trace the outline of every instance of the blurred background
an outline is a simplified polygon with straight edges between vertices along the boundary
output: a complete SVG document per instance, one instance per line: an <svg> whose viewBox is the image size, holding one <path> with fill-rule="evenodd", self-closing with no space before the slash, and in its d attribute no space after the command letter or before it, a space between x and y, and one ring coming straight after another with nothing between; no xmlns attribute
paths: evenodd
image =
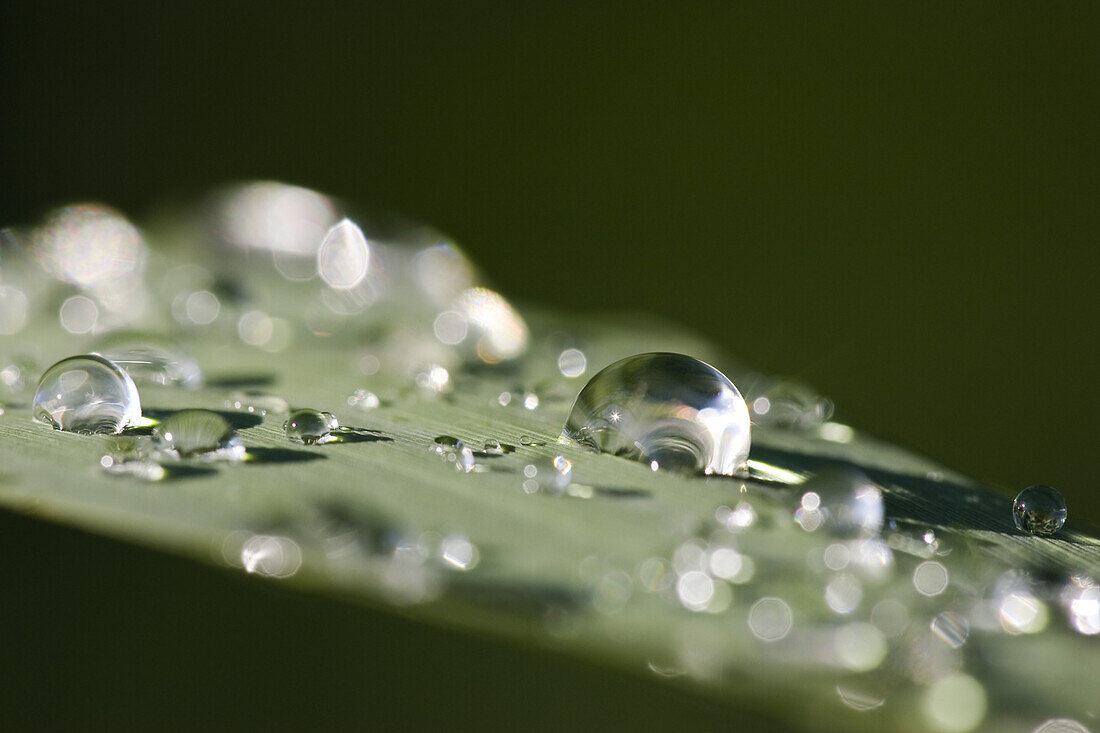
<svg viewBox="0 0 1100 733"><path fill-rule="evenodd" d="M7 1L0 9L0 223L34 222L51 205L90 198L114 205L138 219L166 198L192 196L226 180L272 177L422 219L453 235L511 299L577 313L652 312L711 338L756 367L805 379L836 400L838 419L920 451L1012 494L1032 482L1052 483L1068 497L1071 520L1100 520L1100 496L1094 488L1096 337L1100 171L1100 47L1096 42L1100 7L1092 3L846 4L610 3L553 10L533 4L420 2L320 4L290 12L259 3L191 3L147 8L116 2L57 4Z"/></svg>

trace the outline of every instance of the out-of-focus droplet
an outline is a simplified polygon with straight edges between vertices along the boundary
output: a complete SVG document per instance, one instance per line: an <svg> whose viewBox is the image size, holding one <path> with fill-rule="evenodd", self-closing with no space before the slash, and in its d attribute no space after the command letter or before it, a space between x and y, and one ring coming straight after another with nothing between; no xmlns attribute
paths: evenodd
<svg viewBox="0 0 1100 733"><path fill-rule="evenodd" d="M750 439L749 415L744 401L734 385L716 369L690 356L666 353L650 353L629 357L604 368L586 384L574 402L561 437L603 452L631 458L669 470L696 471L729 475L744 468L749 453Z"/></svg>
<svg viewBox="0 0 1100 733"><path fill-rule="evenodd" d="M69 334L80 335L90 333L95 329L99 314L99 309L94 300L82 295L78 295L67 298L60 307L59 314L59 319L62 326Z"/></svg>
<svg viewBox="0 0 1100 733"><path fill-rule="evenodd" d="M839 573L829 582L825 590L825 601L831 610L839 614L848 614L857 609L863 597L862 584L856 576L845 573Z"/></svg>
<svg viewBox="0 0 1100 733"><path fill-rule="evenodd" d="M53 211L34 236L36 256L46 271L55 277L83 288L95 288L108 285L139 271L143 267L145 247L141 234L124 216L110 208L94 204L78 204Z"/></svg>
<svg viewBox="0 0 1100 733"><path fill-rule="evenodd" d="M569 348L560 353L557 363L560 373L567 378L575 378L581 376L585 373L587 366L587 360L585 355L581 350L574 348Z"/></svg>
<svg viewBox="0 0 1100 733"><path fill-rule="evenodd" d="M1067 517L1067 508L1065 500L1059 492L1052 487L1044 485L1034 485L1026 488L1017 495L1013 503L1013 521L1018 529L1033 535L1050 535L1059 531L1065 524Z"/></svg>
<svg viewBox="0 0 1100 733"><path fill-rule="evenodd" d="M238 461L243 459L246 453L244 445L227 420L216 412L198 409L190 409L172 413L153 429L153 439L159 450L173 457L184 459L195 458L206 460Z"/></svg>
<svg viewBox="0 0 1100 733"><path fill-rule="evenodd" d="M793 625L793 615L790 607L784 600L774 597L765 597L757 601L750 609L748 616L748 623L750 630L757 639L767 642L779 641L788 635Z"/></svg>
<svg viewBox="0 0 1100 733"><path fill-rule="evenodd" d="M358 286L366 278L371 265L371 248L361 229L349 219L343 219L327 232L317 252L318 271L323 281L330 287L337 290L349 290Z"/></svg>
<svg viewBox="0 0 1100 733"><path fill-rule="evenodd" d="M450 391L451 387L451 379L449 371L441 365L437 364L432 364L416 374L415 381L418 387L424 392L426 396L432 396Z"/></svg>
<svg viewBox="0 0 1100 733"><path fill-rule="evenodd" d="M336 221L335 206L326 196L306 188L270 181L257 181L237 186L223 193L218 200L216 225L222 238L232 244L245 249L257 249L294 256L314 257L326 233Z"/></svg>
<svg viewBox="0 0 1100 733"><path fill-rule="evenodd" d="M88 434L115 434L141 420L141 404L137 388L129 375L116 365L101 356L91 354L70 357L56 363L45 372L40 380L34 397L32 411L34 419L60 430Z"/></svg>
<svg viewBox="0 0 1100 733"><path fill-rule="evenodd" d="M749 404L754 424L795 429L808 429L825 423L833 414L833 405L830 400L818 394L809 386L797 380L783 379L776 381L767 380L765 384L750 390L752 397Z"/></svg>
<svg viewBox="0 0 1100 733"><path fill-rule="evenodd" d="M805 523L811 516L817 520L814 524L814 528L822 524L834 535L846 537L865 537L878 535L882 528L885 512L881 489L862 473L854 469L844 468L827 468L806 482L799 509L807 515L802 523L804 529L811 529Z"/></svg>
<svg viewBox="0 0 1100 733"><path fill-rule="evenodd" d="M99 342L96 347L99 353L126 371L137 384L150 384L187 389L199 389L203 384L203 374L197 362L179 347L153 335L125 333L111 336Z"/></svg>
<svg viewBox="0 0 1100 733"><path fill-rule="evenodd" d="M0 336L14 335L22 330L27 322L29 310L29 300L23 290L13 285L0 284Z"/></svg>
<svg viewBox="0 0 1100 733"><path fill-rule="evenodd" d="M412 274L414 281L428 298L438 305L449 305L464 291L473 287L477 279L476 269L466 256L451 242L441 242L418 251L412 262Z"/></svg>
<svg viewBox="0 0 1100 733"><path fill-rule="evenodd" d="M104 455L100 460L100 464L105 473L118 476L127 476L153 482L163 480L167 475L167 470L160 464L150 460L142 459L122 460L110 455Z"/></svg>
<svg viewBox="0 0 1100 733"><path fill-rule="evenodd" d="M697 570L690 570L679 577L676 587L677 596L683 606L688 610L698 612L707 610L715 594L715 581L707 573Z"/></svg>
<svg viewBox="0 0 1100 733"><path fill-rule="evenodd" d="M1066 609L1070 625L1080 634L1091 636L1100 634L1100 588L1090 578L1079 576L1067 583L1063 591L1061 597Z"/></svg>
<svg viewBox="0 0 1100 733"><path fill-rule="evenodd" d="M922 699L922 710L926 720L933 729L945 733L965 733L977 727L985 717L987 706L986 694L982 684L972 677L962 673L956 673L935 682L926 690Z"/></svg>
<svg viewBox="0 0 1100 733"><path fill-rule="evenodd" d="M563 456L559 455L547 463L542 461L525 465L523 472L525 479L522 484L523 491L528 494L543 493L558 495L568 493L573 481L573 463Z"/></svg>
<svg viewBox="0 0 1100 733"><path fill-rule="evenodd" d="M259 310L251 310L244 313L238 321L238 335L244 343L271 352L279 352L285 350L292 340L293 335L290 323L280 318L274 318Z"/></svg>
<svg viewBox="0 0 1100 733"><path fill-rule="evenodd" d="M205 326L213 323L217 318L221 310L221 304L217 295L208 290L197 290L190 292L182 293L173 300L171 310L175 320L183 325Z"/></svg>
<svg viewBox="0 0 1100 733"><path fill-rule="evenodd" d="M318 445L330 442L337 439L333 432L339 429L339 423L335 416L330 413L311 409L300 409L291 412L284 424L284 428L287 439L292 442L309 445Z"/></svg>
<svg viewBox="0 0 1100 733"><path fill-rule="evenodd" d="M473 569L479 563L479 550L465 535L454 534L444 537L440 544L440 558L448 565L456 569L465 571Z"/></svg>
<svg viewBox="0 0 1100 733"><path fill-rule="evenodd" d="M1033 733L1090 733L1089 729L1083 724L1075 720L1067 718L1053 718L1045 721L1035 728Z"/></svg>
<svg viewBox="0 0 1100 733"><path fill-rule="evenodd" d="M930 627L933 633L952 648L958 648L966 642L969 634L969 626L965 618L957 613L948 611L938 614L932 621Z"/></svg>
<svg viewBox="0 0 1100 733"><path fill-rule="evenodd" d="M380 404L380 400L374 393L364 389L358 389L347 398L347 403L349 407L353 407L365 411L369 411L377 408Z"/></svg>
<svg viewBox="0 0 1100 733"><path fill-rule="evenodd" d="M926 596L938 596L947 589L949 582L949 574L947 568L942 564L936 561L929 560L921 563L914 569L912 579L914 586L919 593Z"/></svg>
<svg viewBox="0 0 1100 733"><path fill-rule="evenodd" d="M469 357L491 364L512 360L520 356L526 351L528 340L528 330L525 322L516 310L498 293L481 287L466 289L459 295L450 311L466 322L466 334L455 343L462 346ZM457 332L457 325L449 327Z"/></svg>

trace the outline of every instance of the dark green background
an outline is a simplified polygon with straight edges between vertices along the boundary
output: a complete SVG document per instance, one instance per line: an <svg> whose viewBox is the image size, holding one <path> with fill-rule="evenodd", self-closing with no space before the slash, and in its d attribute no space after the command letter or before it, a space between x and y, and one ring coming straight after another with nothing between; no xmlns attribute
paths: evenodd
<svg viewBox="0 0 1100 733"><path fill-rule="evenodd" d="M1033 481L1054 484L1068 496L1071 517L1100 520L1095 474L1098 195L1100 191L1099 6L1094 3L601 4L595 8L472 3L312 4L292 11L274 3L65 5L7 2L0 9L0 223L32 220L51 204L86 198L104 200L138 216L166 196L191 194L228 179L267 177L291 181L426 220L453 234L510 297L577 312L650 311L704 333L763 369L802 376L836 399L838 418L921 451L1012 493Z"/></svg>

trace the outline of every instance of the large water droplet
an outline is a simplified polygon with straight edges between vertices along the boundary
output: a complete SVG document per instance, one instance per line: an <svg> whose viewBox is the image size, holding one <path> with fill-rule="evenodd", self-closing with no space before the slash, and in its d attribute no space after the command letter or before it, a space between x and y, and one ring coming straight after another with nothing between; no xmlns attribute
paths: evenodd
<svg viewBox="0 0 1100 733"><path fill-rule="evenodd" d="M153 431L153 438L159 450L178 458L201 458L209 460L242 460L245 455L244 445L225 418L212 411L197 409L175 412L163 420Z"/></svg>
<svg viewBox="0 0 1100 733"><path fill-rule="evenodd" d="M579 393L569 415L561 437L601 451L631 458L667 469L731 475L745 466L750 446L750 422L747 407L736 387L718 370L690 356L668 353L647 353L626 358L607 367L595 375Z"/></svg>
<svg viewBox="0 0 1100 733"><path fill-rule="evenodd" d="M339 422L331 413L310 409L300 409L291 413L284 425L286 436L290 441L310 445L329 443L337 438L332 433L339 428Z"/></svg>
<svg viewBox="0 0 1100 733"><path fill-rule="evenodd" d="M54 277L82 287L91 288L107 285L138 271L143 265L145 246L140 232L118 212L103 206L92 204L81 204L62 208L51 213L46 222L35 234L35 250L40 263Z"/></svg>
<svg viewBox="0 0 1100 733"><path fill-rule="evenodd" d="M523 319L501 295L485 288L478 287L465 290L456 300L451 310L446 311L437 318L434 329L442 342L454 345L461 345L468 356L492 364L510 360L520 356L526 351L528 340L528 329Z"/></svg>
<svg viewBox="0 0 1100 733"><path fill-rule="evenodd" d="M178 347L162 342L160 338L138 334L124 334L111 337L101 342L97 351L127 372L136 383L196 389L203 385L203 374L197 362Z"/></svg>
<svg viewBox="0 0 1100 733"><path fill-rule="evenodd" d="M1013 504L1013 519L1017 529L1035 535L1047 535L1054 534L1062 528L1067 518L1067 508L1065 500L1059 492L1052 487L1044 485L1034 485L1026 488L1017 495Z"/></svg>
<svg viewBox="0 0 1100 733"><path fill-rule="evenodd" d="M60 430L88 434L117 433L141 420L141 407L139 394L131 377L115 364L98 355L82 355L67 358L51 366L42 376L34 397L32 413L35 419Z"/></svg>

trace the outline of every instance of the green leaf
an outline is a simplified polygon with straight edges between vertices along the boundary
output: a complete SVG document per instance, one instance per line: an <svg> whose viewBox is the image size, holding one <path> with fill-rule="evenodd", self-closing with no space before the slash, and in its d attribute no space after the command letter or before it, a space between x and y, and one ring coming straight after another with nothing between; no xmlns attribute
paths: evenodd
<svg viewBox="0 0 1100 733"><path fill-rule="evenodd" d="M1054 538L1023 537L1011 524L1010 500L920 456L835 424L801 430L754 429L754 479L658 473L641 464L563 444L557 440L573 397L585 381L558 373L553 334L565 333L585 349L590 374L621 357L645 351L686 352L714 364L738 382L748 371L684 331L648 319L586 320L530 311L532 351L517 365L455 367L451 392L435 395L417 388L410 374L384 370L367 378L355 367L364 352L381 353L414 328L384 309L329 337L296 332L290 348L272 355L240 343L234 325L182 337L207 372L207 386L194 392L142 386L146 416L199 407L221 411L237 424L251 456L245 463L168 465L168 478L153 482L106 473L99 463L119 439L59 433L32 421L27 406L9 406L0 418L0 503L18 511L221 566L237 567L304 592L340 597L420 622L525 644L643 675L794 725L834 729L950 729L950 725L1027 728L1055 715L1083 719L1095 703L1095 686L1078 682L1096 671L1097 640L1074 630L1067 592L1100 575L1100 539L1072 523ZM887 521L882 543L868 545L801 528L793 518L803 491L798 482L838 467L858 467L883 490ZM692 612L677 596L673 556L692 541L705 548L732 547L755 568L750 577L711 581L721 589L708 612ZM342 425L363 430L336 443L307 447L287 442L280 413L247 412L272 400L334 412ZM476 448L493 439L514 448L503 455L478 457L479 471L465 473L427 449L440 434L454 436ZM578 488L564 495L524 491L525 465L547 466L559 454L572 461ZM929 598L916 591L913 574L922 563L938 563L950 576L946 591ZM894 636L869 624L882 624L883 601L899 603L909 623ZM715 517L751 505L755 520L741 531L729 532ZM381 406L367 412L348 405L347 396L364 386L381 397ZM63 356L75 349L68 337L46 334L38 342L45 353ZM857 568L854 554L868 549L889 555L873 572ZM1028 593L996 595L1015 569ZM852 610L838 614L825 600L830 586ZM539 396L537 409L522 405L526 390ZM829 548L839 557L830 571L822 559ZM286 285L290 311L299 296ZM979 681L976 695L960 673ZM504 391L516 395L506 406L498 398Z"/></svg>

